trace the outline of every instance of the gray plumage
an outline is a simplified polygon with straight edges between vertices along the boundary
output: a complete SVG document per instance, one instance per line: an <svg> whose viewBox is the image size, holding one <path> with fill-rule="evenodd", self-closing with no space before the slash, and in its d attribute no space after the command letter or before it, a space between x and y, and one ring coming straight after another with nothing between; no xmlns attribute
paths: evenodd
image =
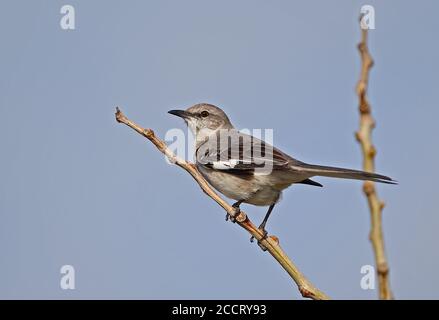
<svg viewBox="0 0 439 320"><path fill-rule="evenodd" d="M219 108L210 104L203 103L192 106L186 110L171 110L169 113L182 117L195 136L196 146L196 163L200 172L213 187L228 197L237 201L238 206L242 202L260 206L270 206L270 209L261 227L263 229L274 204L280 199L281 191L295 183L300 183L318 186L323 185L310 179L315 176L362 180L393 184L397 182L386 176L357 170L308 164L295 159L278 149L256 138L240 132L234 128L226 114Z"/></svg>

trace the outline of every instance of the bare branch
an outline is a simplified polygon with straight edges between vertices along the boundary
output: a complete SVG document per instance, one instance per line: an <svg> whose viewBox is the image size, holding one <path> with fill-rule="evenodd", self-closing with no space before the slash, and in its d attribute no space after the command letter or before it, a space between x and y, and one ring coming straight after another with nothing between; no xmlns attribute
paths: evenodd
<svg viewBox="0 0 439 320"><path fill-rule="evenodd" d="M243 211L238 211L221 198L209 185L202 175L200 174L195 165L177 157L173 152L169 150L166 144L161 140L155 136L154 132L150 129L145 129L130 120L116 107L116 120L130 127L153 143L161 152L167 156L169 160L188 172L196 181L204 192L207 195L220 205L228 214L234 218L238 225L246 230L259 242L262 249L268 251L286 271L297 285L300 292L303 297L318 300L326 300L330 298L309 282L288 257L279 245L278 239L274 236L270 236L264 239L260 230L251 222Z"/></svg>
<svg viewBox="0 0 439 320"><path fill-rule="evenodd" d="M375 121L371 113L371 107L367 97L367 90L369 78L369 72L373 65L373 61L367 46L367 39L368 33L367 29L362 29L362 39L358 46L362 63L360 78L357 85L357 92L359 99L360 127L356 134L356 138L361 146L363 157L363 171L374 172L374 158L376 154L376 150L372 142L372 131L375 126ZM380 299L393 299L389 281L389 269L385 252L382 225L382 211L384 207L384 203L379 198L376 191L374 182L366 181L363 186L363 190L366 195L371 215L371 227L370 238L374 252L379 283L379 295Z"/></svg>

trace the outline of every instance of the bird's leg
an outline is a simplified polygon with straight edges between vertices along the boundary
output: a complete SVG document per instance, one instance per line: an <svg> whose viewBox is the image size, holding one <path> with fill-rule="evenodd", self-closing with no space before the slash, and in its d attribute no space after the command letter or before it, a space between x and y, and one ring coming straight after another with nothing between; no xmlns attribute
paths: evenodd
<svg viewBox="0 0 439 320"><path fill-rule="evenodd" d="M239 214L240 212L240 207L241 203L245 200L242 199L234 203L232 206L234 209L234 214L235 216ZM228 213L227 212L225 220L228 221L230 219L231 222L235 222L237 220L233 217Z"/></svg>
<svg viewBox="0 0 439 320"><path fill-rule="evenodd" d="M263 236L261 240L265 239L267 237L268 233L265 229L266 224L271 213L275 205L276 204L271 204L273 205L270 205L268 210L262 222L258 228L263 234ZM253 243L254 237L253 235L250 239L251 243L252 241Z"/></svg>

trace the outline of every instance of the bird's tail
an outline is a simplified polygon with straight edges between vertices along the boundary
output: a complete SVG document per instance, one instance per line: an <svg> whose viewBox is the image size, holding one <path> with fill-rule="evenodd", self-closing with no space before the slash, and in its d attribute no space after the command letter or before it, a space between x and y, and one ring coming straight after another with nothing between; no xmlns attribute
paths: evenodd
<svg viewBox="0 0 439 320"><path fill-rule="evenodd" d="M382 175L363 171L341 168L316 165L304 164L300 166L302 170L304 170L314 176L322 176L347 179L366 180L383 183L390 184L396 184L398 182L389 177Z"/></svg>

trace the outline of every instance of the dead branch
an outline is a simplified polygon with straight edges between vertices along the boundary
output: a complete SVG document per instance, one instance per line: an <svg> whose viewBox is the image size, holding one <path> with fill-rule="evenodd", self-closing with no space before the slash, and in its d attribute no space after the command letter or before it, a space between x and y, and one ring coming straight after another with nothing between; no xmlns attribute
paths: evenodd
<svg viewBox="0 0 439 320"><path fill-rule="evenodd" d="M149 129L145 129L130 120L116 107L116 118L117 122L125 124L149 140L171 161L189 173L197 182L205 194L211 198L221 206L237 223L240 226L249 232L259 243L262 249L267 251L272 255L291 277L298 287L300 292L303 297L318 300L326 300L330 298L322 292L307 280L285 253L279 245L278 237L272 236L262 239L263 235L256 226L252 223L244 212L236 210L224 200L212 189L204 178L199 172L194 164L188 162L176 156L173 152L169 150L166 144L161 140L155 136L153 130Z"/></svg>
<svg viewBox="0 0 439 320"><path fill-rule="evenodd" d="M367 45L367 39L368 33L367 29L362 29L362 39L358 46L361 58L362 64L360 76L356 89L359 99L360 126L356 134L356 138L361 146L363 157L363 167L364 171L375 172L374 162L374 158L376 154L376 150L372 142L372 131L375 126L375 121L371 113L371 107L366 95L369 78L369 72L373 65L373 60L369 52ZM367 199L371 215L371 226L370 237L375 257L376 267L379 284L379 295L380 299L393 299L389 281L389 269L385 252L382 225L382 211L384 207L384 202L380 200L377 194L374 183L370 181L366 181L363 186L363 190Z"/></svg>

